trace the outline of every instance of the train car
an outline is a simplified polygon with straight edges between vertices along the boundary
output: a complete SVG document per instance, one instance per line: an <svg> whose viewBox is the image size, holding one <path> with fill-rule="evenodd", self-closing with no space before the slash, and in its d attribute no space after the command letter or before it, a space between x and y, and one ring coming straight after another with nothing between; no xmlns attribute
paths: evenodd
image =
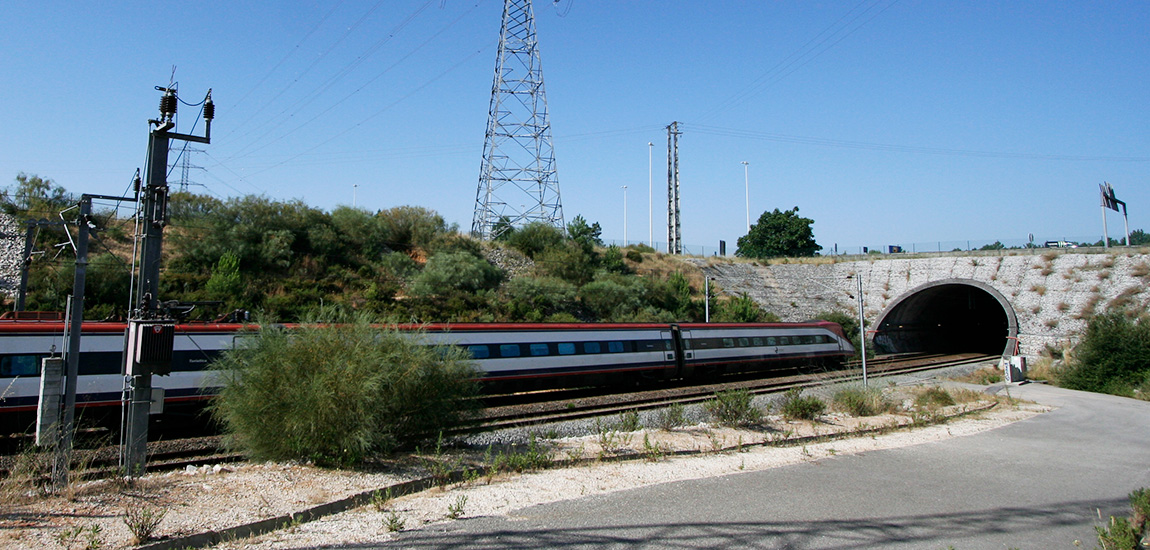
<svg viewBox="0 0 1150 550"><path fill-rule="evenodd" d="M65 325L62 321L18 321L0 320L0 418L4 418L4 427L18 426L17 432L33 422L40 392L40 365L43 358L53 356L59 357L66 346L64 337ZM208 367L220 352L231 347L242 325L226 324L190 324L176 326L171 375L155 377L153 387L164 389L164 406L169 410L193 409L214 395L215 377ZM124 397L125 379L123 375L126 323L89 322L83 324L81 340L76 402L79 417L99 416L102 411L118 410Z"/></svg>
<svg viewBox="0 0 1150 550"><path fill-rule="evenodd" d="M506 323L434 325L399 327L423 338L428 344L459 346L470 355L487 386L514 389L610 384L623 380L667 380L723 372L766 370L801 364L837 362L855 352L838 324L814 321L805 323L719 324L514 324ZM41 360L65 349L63 321L16 321L0 320L0 417L5 418L5 427L17 426L20 431L33 420L39 396ZM176 324L171 375L153 377L153 387L164 389L164 411L200 403L215 394L219 383L209 365L218 354L236 345L245 325L231 324ZM125 346L125 323L91 322L83 324L76 407L93 410L119 408L124 397L123 353Z"/></svg>

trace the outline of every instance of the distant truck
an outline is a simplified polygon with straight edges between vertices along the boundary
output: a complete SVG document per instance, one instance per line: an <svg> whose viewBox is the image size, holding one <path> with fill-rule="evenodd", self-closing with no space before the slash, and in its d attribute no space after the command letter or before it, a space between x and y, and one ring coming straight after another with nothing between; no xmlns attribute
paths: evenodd
<svg viewBox="0 0 1150 550"><path fill-rule="evenodd" d="M1044 245L1045 248L1076 248L1079 246L1073 242L1065 241L1046 241Z"/></svg>

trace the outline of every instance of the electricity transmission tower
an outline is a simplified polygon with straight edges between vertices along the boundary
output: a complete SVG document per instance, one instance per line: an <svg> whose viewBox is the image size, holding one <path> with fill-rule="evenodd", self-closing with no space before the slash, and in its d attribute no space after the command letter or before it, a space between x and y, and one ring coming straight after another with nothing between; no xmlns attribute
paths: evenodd
<svg viewBox="0 0 1150 550"><path fill-rule="evenodd" d="M203 150L184 146L177 162L181 172L181 176L178 185L179 192L187 192L190 185L202 185L190 180L190 176L191 169L202 170L205 168L191 164L190 159L192 153L199 153L206 152ZM178 165L172 165L171 168L173 169Z"/></svg>
<svg viewBox="0 0 1150 550"><path fill-rule="evenodd" d="M562 228L564 224L550 125L533 14L530 0L505 0L499 48L495 68L484 149L471 234L484 239L494 238L507 229L539 221Z"/></svg>

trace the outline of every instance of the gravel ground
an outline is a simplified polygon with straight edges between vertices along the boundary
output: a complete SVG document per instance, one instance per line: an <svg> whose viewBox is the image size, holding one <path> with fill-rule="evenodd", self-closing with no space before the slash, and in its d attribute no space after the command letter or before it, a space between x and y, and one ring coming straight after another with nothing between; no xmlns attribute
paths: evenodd
<svg viewBox="0 0 1150 550"><path fill-rule="evenodd" d="M331 544L380 543L396 536L388 527L402 521L404 530L428 528L449 519L452 506L458 507L461 517L509 515L526 506L668 482L770 468L839 455L918 444L985 431L1042 412L1044 408L1025 404L1001 405L935 426L816 441L788 446L756 445L763 442L855 432L861 428L890 427L911 422L907 414L859 418L837 413L826 414L814 422L793 422L771 415L761 428L738 430L699 423L671 430L646 429L634 432L619 432L599 426L596 434L550 438L546 443L555 460L582 458L578 465L516 475L478 476L466 482L394 499L381 506L364 506L260 536L221 544L219 548L297 548ZM419 477L423 470L397 464L382 472L333 471L300 464L250 464L240 463L146 476L130 486L110 480L77 484L66 496L5 498L0 513L0 548L68 548L83 548L90 536L104 548L129 547L133 538L124 521L126 510L163 509L167 511L155 534L167 539L227 528L287 514ZM968 402L945 410L949 414L986 406L991 402ZM888 383L887 392L904 393L908 387ZM547 427L549 437L574 428ZM460 460L481 459L481 450L474 450ZM78 528L87 530L69 541L65 537ZM675 456L674 452L688 452L691 456Z"/></svg>

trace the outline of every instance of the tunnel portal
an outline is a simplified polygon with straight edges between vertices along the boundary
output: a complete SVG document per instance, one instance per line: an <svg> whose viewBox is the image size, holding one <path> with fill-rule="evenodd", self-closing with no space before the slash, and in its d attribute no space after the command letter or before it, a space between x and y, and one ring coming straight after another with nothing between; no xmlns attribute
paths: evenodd
<svg viewBox="0 0 1150 550"><path fill-rule="evenodd" d="M1014 348L1012 337L1017 337L1017 319L1009 302L991 286L973 280L950 279L926 284L912 290L888 306L879 318L874 336L874 345L879 353L976 353L1001 354Z"/></svg>

